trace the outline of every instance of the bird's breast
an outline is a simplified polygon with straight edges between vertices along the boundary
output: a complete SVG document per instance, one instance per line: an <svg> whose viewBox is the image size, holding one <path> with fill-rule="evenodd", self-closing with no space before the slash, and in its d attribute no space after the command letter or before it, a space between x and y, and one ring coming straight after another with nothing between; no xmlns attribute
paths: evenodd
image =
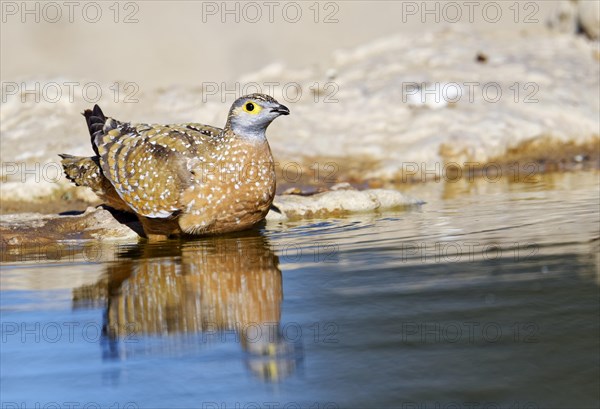
<svg viewBox="0 0 600 409"><path fill-rule="evenodd" d="M220 146L213 156L195 165L193 182L182 196L183 213L188 216L182 216L180 224L183 230L204 230L212 232L240 230L251 226L264 218L274 198L276 183L273 157L267 142L259 144L236 140L229 144Z"/></svg>

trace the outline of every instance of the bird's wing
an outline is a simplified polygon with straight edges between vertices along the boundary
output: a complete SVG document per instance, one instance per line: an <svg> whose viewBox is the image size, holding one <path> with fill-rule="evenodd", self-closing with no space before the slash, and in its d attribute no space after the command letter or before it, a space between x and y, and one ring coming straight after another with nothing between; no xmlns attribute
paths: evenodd
<svg viewBox="0 0 600 409"><path fill-rule="evenodd" d="M185 123L183 124L179 124L175 127L182 128L187 130L196 131L191 133L195 137L202 135L210 138L214 138L219 137L224 130L220 128L198 123Z"/></svg>
<svg viewBox="0 0 600 409"><path fill-rule="evenodd" d="M199 124L167 125L149 125L145 124L131 125L108 118L103 133L95 137L94 144L97 148L103 173L110 181L121 198L138 214L152 218L164 218L169 217L181 210L185 204L180 202L180 195L192 182L192 170L198 156L213 147L216 134L220 129Z"/></svg>

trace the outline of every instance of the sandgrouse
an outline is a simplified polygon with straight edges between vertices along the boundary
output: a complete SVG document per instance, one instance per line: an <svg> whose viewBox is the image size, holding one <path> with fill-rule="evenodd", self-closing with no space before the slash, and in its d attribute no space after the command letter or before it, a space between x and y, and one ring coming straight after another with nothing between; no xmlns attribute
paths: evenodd
<svg viewBox="0 0 600 409"><path fill-rule="evenodd" d="M137 215L148 238L157 239L184 234L197 235L228 232L248 229L265 217L274 198L276 182L273 158L265 134L266 128L277 116L289 114L289 109L268 95L252 94L237 99L232 105L224 129L196 123L166 125L125 123L105 116L98 106L84 112L96 157L78 157L62 154L62 164L67 178L77 185L90 187L108 206Z"/></svg>

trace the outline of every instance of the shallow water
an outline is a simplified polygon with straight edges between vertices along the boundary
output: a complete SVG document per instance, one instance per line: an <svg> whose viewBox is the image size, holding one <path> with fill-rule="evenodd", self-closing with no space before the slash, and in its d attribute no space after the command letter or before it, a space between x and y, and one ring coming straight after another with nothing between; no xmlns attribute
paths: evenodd
<svg viewBox="0 0 600 409"><path fill-rule="evenodd" d="M599 308L600 186L597 171L545 175L525 183L478 180L472 183L431 183L413 187L411 193L428 201L424 206L406 211L264 225L255 231L242 234L157 245L138 244L63 243L43 248L4 251L1 281L1 397L3 407L194 407L217 408L295 407L514 408L599 407Z"/></svg>

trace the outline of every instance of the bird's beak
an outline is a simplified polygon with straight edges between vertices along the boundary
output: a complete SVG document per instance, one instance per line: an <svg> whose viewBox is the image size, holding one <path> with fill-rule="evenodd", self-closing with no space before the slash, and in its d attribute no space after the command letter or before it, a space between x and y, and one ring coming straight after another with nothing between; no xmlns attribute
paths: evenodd
<svg viewBox="0 0 600 409"><path fill-rule="evenodd" d="M277 113L281 115L289 115L290 113L289 109L285 106L280 104L276 107L275 108L271 108L271 112L273 112Z"/></svg>

